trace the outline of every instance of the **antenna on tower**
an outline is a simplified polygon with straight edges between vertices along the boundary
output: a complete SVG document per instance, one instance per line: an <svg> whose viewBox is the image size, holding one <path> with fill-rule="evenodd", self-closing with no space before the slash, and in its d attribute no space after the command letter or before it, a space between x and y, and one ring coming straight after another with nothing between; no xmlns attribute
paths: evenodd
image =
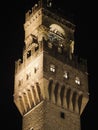
<svg viewBox="0 0 98 130"><path fill-rule="evenodd" d="M52 7L52 0L47 0L47 7Z"/></svg>

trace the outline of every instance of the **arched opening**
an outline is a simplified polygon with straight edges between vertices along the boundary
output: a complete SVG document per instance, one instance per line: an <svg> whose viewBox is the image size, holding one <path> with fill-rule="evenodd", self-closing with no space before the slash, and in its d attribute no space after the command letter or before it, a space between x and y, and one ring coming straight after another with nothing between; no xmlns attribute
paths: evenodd
<svg viewBox="0 0 98 130"><path fill-rule="evenodd" d="M66 87L62 86L60 94L61 102L61 106L63 106L64 93L65 88Z"/></svg>
<svg viewBox="0 0 98 130"><path fill-rule="evenodd" d="M18 98L19 100L20 108L22 112L23 116L25 114L25 110L23 102L22 97L20 94Z"/></svg>
<svg viewBox="0 0 98 130"><path fill-rule="evenodd" d="M67 104L68 109L69 107L70 101L71 89L68 89L67 92L66 96Z"/></svg>
<svg viewBox="0 0 98 130"><path fill-rule="evenodd" d="M72 101L73 107L73 111L75 111L76 103L77 92L74 92L73 94Z"/></svg>
<svg viewBox="0 0 98 130"><path fill-rule="evenodd" d="M59 83L57 82L55 86L54 92L55 98L55 103L57 103L57 99L58 91Z"/></svg>
<svg viewBox="0 0 98 130"><path fill-rule="evenodd" d="M37 105L38 101L35 89L34 90L34 86L32 86L32 90L34 97L34 99Z"/></svg>
<svg viewBox="0 0 98 130"><path fill-rule="evenodd" d="M34 105L34 101L32 99L32 95L30 89L27 89L27 91L28 97L32 108Z"/></svg>
<svg viewBox="0 0 98 130"><path fill-rule="evenodd" d="M79 112L80 114L82 102L83 95L80 95L78 99L78 102Z"/></svg>
<svg viewBox="0 0 98 130"><path fill-rule="evenodd" d="M37 90L40 100L42 100L42 97L40 87L38 81L36 84Z"/></svg>
<svg viewBox="0 0 98 130"><path fill-rule="evenodd" d="M27 101L27 96L26 92L23 92L23 95L24 101L27 111L29 110L28 99Z"/></svg>
<svg viewBox="0 0 98 130"><path fill-rule="evenodd" d="M49 82L48 89L49 96L49 100L51 100L52 87L53 82L52 78Z"/></svg>

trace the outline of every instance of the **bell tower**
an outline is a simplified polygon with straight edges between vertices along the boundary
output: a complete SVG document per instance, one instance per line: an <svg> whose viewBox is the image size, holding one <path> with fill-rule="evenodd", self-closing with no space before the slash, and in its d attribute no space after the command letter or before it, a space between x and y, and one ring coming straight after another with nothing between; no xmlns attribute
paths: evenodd
<svg viewBox="0 0 98 130"><path fill-rule="evenodd" d="M27 12L25 16L25 21L24 26L25 36L24 40L25 44L23 51L22 59L17 60L15 63L15 69L14 92L14 101L17 107L23 118L22 130L81 130L80 117L89 99L88 90L88 83L87 66L86 62L80 62L74 54L74 45L75 41L74 39L75 25L69 21L55 13L51 11L52 4L52 0L42 1L41 0L32 7L32 9Z"/></svg>

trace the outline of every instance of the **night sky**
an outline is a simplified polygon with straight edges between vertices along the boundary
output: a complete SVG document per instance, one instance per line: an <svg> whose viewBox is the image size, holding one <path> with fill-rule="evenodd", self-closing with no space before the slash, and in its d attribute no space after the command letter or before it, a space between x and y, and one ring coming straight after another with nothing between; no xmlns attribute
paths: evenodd
<svg viewBox="0 0 98 130"><path fill-rule="evenodd" d="M25 18L25 12L33 6L34 2L36 2L36 0L17 0L15 1L10 0L6 1L3 1L0 8L0 15L1 13L0 20L0 39L1 37L0 44L1 47L0 52L0 60L1 58L0 67L0 125L1 129L3 130L7 129L8 130L22 130L22 118L15 105L13 101L14 81L14 73L15 61L20 58L21 58L22 51L24 44L24 31L23 26ZM75 26L76 24L75 39L75 50L78 55L82 58L83 58L87 59L88 65L88 71L89 77L88 79L89 83L89 87L90 99L81 117L81 125L82 129L80 130L98 130L97 119L98 114L97 110L97 92L98 94L97 87L96 75L97 61L97 36L98 38L96 31L97 24L96 17L97 12L95 7L96 3L92 3L90 2L84 3L79 0L73 1L75 0L61 0L57 2L56 0L53 0L54 4L54 8L56 9L58 8L64 15L70 19L73 19Z"/></svg>

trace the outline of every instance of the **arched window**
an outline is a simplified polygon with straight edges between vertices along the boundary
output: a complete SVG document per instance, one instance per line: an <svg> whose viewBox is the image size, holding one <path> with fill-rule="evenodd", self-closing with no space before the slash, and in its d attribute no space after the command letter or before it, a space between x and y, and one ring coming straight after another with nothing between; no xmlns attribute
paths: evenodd
<svg viewBox="0 0 98 130"><path fill-rule="evenodd" d="M78 99L78 102L79 112L80 114L82 103L83 95L81 94Z"/></svg>
<svg viewBox="0 0 98 130"><path fill-rule="evenodd" d="M52 87L53 82L52 78L49 82L48 88L49 96L50 101L51 99Z"/></svg>
<svg viewBox="0 0 98 130"><path fill-rule="evenodd" d="M78 77L75 78L75 83L79 85L80 85L80 78Z"/></svg>
<svg viewBox="0 0 98 130"><path fill-rule="evenodd" d="M55 72L55 65L54 64L50 64L50 70L51 72Z"/></svg>
<svg viewBox="0 0 98 130"><path fill-rule="evenodd" d="M77 93L78 92L74 92L73 95L72 100L73 106L73 110L75 110L76 103Z"/></svg>
<svg viewBox="0 0 98 130"><path fill-rule="evenodd" d="M61 43L58 47L58 52L61 54L63 54L63 45Z"/></svg>
<svg viewBox="0 0 98 130"><path fill-rule="evenodd" d="M66 97L67 101L67 105L69 109L70 99L71 93L71 89L69 88L67 91Z"/></svg>
<svg viewBox="0 0 98 130"><path fill-rule="evenodd" d="M66 79L70 78L69 77L69 73L66 71L64 71L64 73L63 77Z"/></svg>

